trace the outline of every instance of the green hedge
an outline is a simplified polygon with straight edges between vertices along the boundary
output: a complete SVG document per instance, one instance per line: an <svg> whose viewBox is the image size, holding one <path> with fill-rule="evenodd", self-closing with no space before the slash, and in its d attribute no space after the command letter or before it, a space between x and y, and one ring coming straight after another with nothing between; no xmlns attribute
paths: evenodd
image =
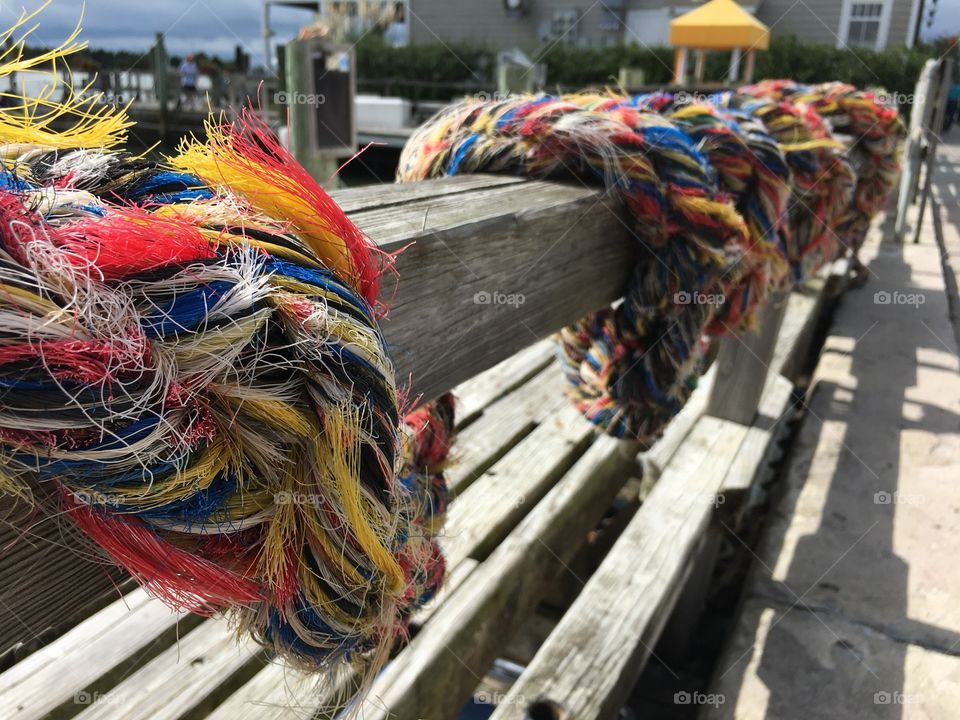
<svg viewBox="0 0 960 720"><path fill-rule="evenodd" d="M460 43L421 44L398 48L391 47L373 33L363 38L356 46L360 91L406 96L416 100L447 100L466 93L494 89L496 51L479 46ZM827 45L808 43L791 36L773 38L769 51L758 52L756 78L789 78L804 82L842 80L863 88L880 86L891 92L911 94L924 61L936 54L936 47L924 46L910 50L902 46L883 51L840 49ZM583 48L557 44L540 51L532 51L531 56L547 64L547 90L575 90L590 86L614 84L621 66L645 69L648 84L669 83L672 74L673 52L670 48L643 48L636 45L621 45L604 48ZM729 53L709 53L706 78L716 80L724 78L729 61Z"/></svg>

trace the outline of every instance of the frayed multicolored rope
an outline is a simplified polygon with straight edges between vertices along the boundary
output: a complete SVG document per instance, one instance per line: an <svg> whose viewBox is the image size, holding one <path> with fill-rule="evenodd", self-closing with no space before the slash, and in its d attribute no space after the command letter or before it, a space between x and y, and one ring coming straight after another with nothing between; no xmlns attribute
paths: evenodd
<svg viewBox="0 0 960 720"><path fill-rule="evenodd" d="M590 98L521 97L497 102L466 101L443 111L415 133L401 155L399 179L406 181L476 171L506 172L541 178L578 177L584 182L603 183L619 192L630 210L641 257L621 305L589 317L560 332L559 357L568 381L568 394L590 420L614 436L651 441L694 389L703 352L702 331L715 309L699 298L719 296L729 274L735 273L750 244L746 224L716 184L706 158L688 135L660 116L621 105L601 110L590 109Z"/></svg>
<svg viewBox="0 0 960 720"><path fill-rule="evenodd" d="M724 111L704 102L688 103L684 97L665 93L656 93L625 98L606 96L571 96L587 99L589 109L610 112L619 107L630 107L663 115L685 132L702 151L715 171L720 189L732 196L738 211L747 222L749 241L738 262L724 278L724 299L715 312L707 329L709 335L719 335L753 327L756 308L766 300L768 292L783 285L788 275L785 247L781 236L786 220L786 210L792 178L783 151L762 125L743 114Z"/></svg>
<svg viewBox="0 0 960 720"><path fill-rule="evenodd" d="M334 670L345 661L372 672L406 631L409 615L433 595L443 576L443 559L435 538L447 502L443 468L453 431L453 401L448 396L416 408L405 418L376 303L380 276L390 263L279 144L255 115L245 111L233 125L210 120L207 143L188 141L168 163L159 164L102 149L106 130L98 125L87 134L15 133L8 143L0 121L0 395L0 492L63 514L115 562L166 603L203 615L228 612L242 630L301 670ZM111 111L110 128L126 126L122 111Z"/></svg>
<svg viewBox="0 0 960 720"><path fill-rule="evenodd" d="M852 85L836 82L813 85L805 85L786 80L769 80L739 89L742 94L788 102L800 108L809 108L825 121L831 132L847 135L853 141L849 152L861 155L863 162L858 165L854 196L848 212L838 224L837 231L843 245L855 254L864 241L871 219L884 207L895 186L900 169L899 160L906 133L906 126L895 108L882 102L877 93L859 90Z"/></svg>
<svg viewBox="0 0 960 720"><path fill-rule="evenodd" d="M719 94L693 103L667 94L630 97L602 94L515 97L504 100L466 100L441 111L413 134L401 156L399 182L472 172L500 172L540 178L573 177L620 192L634 221L632 228L639 245L638 262L621 304L594 314L559 332L558 354L572 400L588 419L613 436L634 438L648 446L690 395L700 371L705 337L749 328L757 308L770 293L807 278L841 251L840 233L850 232L855 175L843 144L833 138L826 118L848 90L824 92L831 99L800 105L755 96L773 93L763 87ZM895 141L877 142L875 155L883 165L867 182L869 201L857 201L857 227L863 227L882 204L889 172L895 172ZM895 133L895 124L881 108L882 132ZM865 116L858 94L849 104Z"/></svg>

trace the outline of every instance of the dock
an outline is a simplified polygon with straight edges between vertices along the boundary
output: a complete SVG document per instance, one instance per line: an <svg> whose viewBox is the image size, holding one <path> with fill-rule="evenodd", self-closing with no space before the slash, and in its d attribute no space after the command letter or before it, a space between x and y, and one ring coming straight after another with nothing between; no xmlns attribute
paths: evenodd
<svg viewBox="0 0 960 720"><path fill-rule="evenodd" d="M956 272L960 269L960 131L954 130L941 150L934 179L933 210L924 220L918 244L893 242L889 223L874 234L863 252L870 273L868 284L845 294L830 327L803 407L805 417L785 469L780 494L753 560L734 634L715 667L714 679L700 716L712 720L956 718L960 699L960 578L956 571L956 539L960 526L960 387Z"/></svg>

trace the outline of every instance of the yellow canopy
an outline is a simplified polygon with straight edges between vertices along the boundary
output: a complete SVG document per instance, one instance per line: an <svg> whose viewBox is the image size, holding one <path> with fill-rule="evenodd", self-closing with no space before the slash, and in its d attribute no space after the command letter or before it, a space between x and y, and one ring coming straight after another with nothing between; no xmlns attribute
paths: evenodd
<svg viewBox="0 0 960 720"><path fill-rule="evenodd" d="M670 41L673 46L701 49L712 49L725 50L737 48L767 50L769 43L769 32L768 28L733 0L711 0L702 6L688 12L672 21L670 25Z"/></svg>

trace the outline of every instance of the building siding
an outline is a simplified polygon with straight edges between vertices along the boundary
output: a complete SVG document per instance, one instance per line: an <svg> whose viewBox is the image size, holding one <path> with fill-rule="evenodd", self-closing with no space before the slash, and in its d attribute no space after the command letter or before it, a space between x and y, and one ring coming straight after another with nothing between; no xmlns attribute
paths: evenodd
<svg viewBox="0 0 960 720"><path fill-rule="evenodd" d="M844 35L840 27L840 22L844 0L805 0L801 3L794 0L763 0L755 16L770 27L773 35L795 35L801 39L836 46ZM912 0L893 0L890 10L890 18L886 47L905 44L910 21Z"/></svg>
<svg viewBox="0 0 960 720"><path fill-rule="evenodd" d="M630 41L630 33L624 31L628 11L661 8L673 8L670 14L697 5L690 0L609 0L604 3L593 3L589 0L532 0L530 12L520 17L511 16L504 8L503 0L410 0L410 39L412 43L447 42L467 42L501 49L517 47L530 51L554 40L543 40L542 30L551 23L556 11L579 10L583 13L574 33L562 40L578 45L599 46ZM801 39L836 46L841 35L840 22L844 0L762 0L754 14L770 28L773 35L795 35ZM905 44L911 17L912 0L892 0L887 46ZM612 19L605 8L616 8L619 21ZM613 29L604 29L604 22L613 23ZM668 44L665 36L661 44Z"/></svg>
<svg viewBox="0 0 960 720"><path fill-rule="evenodd" d="M623 25L617 21L613 30L603 29L606 14L604 4L569 0L535 0L529 13L515 18L506 12L502 0L410 0L410 37L413 44L438 40L470 42L500 48L519 47L530 50L542 44L540 30L552 21L555 11L579 10L583 13L575 31L563 40L581 45L602 46L623 41ZM607 0L606 7L616 8L616 4ZM618 14L623 20L623 11Z"/></svg>
<svg viewBox="0 0 960 720"><path fill-rule="evenodd" d="M907 44L909 39L907 35L909 31L913 3L908 0L894 0L891 10L887 47Z"/></svg>
<svg viewBox="0 0 960 720"><path fill-rule="evenodd" d="M764 0L756 13L757 18L771 29L772 35L795 35L802 39L836 46L843 0L805 0L801 3L794 0Z"/></svg>

